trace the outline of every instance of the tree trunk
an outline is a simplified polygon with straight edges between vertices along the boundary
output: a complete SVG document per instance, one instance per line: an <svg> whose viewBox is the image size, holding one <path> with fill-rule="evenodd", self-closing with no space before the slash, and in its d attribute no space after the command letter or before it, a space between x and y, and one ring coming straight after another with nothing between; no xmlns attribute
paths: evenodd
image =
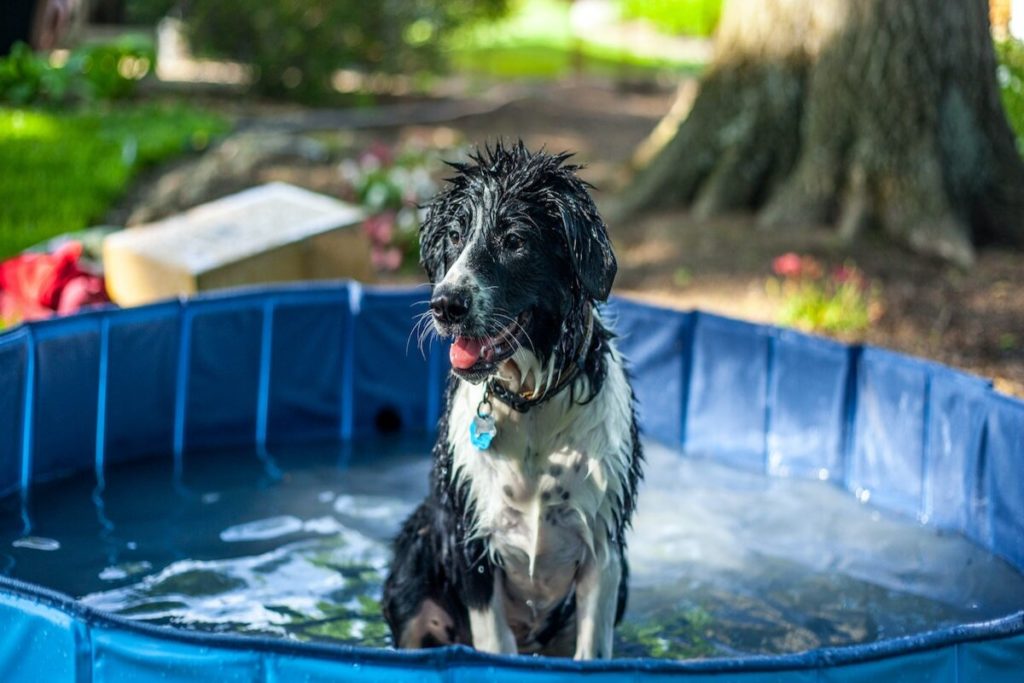
<svg viewBox="0 0 1024 683"><path fill-rule="evenodd" d="M740 209L758 209L760 225L776 229L807 224L832 224L848 239L870 226L913 249L967 266L973 259L973 245L993 241L1024 244L1024 167L1000 102L995 73L996 65L985 0L727 0L719 27L715 57L691 111L674 136L637 175L614 210L620 216L651 207L690 203L699 217Z"/></svg>

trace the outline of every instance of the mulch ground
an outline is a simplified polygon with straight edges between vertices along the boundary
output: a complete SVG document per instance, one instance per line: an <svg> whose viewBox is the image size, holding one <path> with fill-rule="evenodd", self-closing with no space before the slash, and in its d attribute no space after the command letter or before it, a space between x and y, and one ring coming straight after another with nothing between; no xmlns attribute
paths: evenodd
<svg viewBox="0 0 1024 683"><path fill-rule="evenodd" d="M671 306L702 309L761 322L774 322L780 301L766 289L773 257L788 251L811 254L833 265L852 259L882 291L884 314L867 333L852 339L932 359L995 379L998 389L1024 397L1024 253L995 248L981 249L975 266L968 273L885 244L870 236L855 245L840 245L828 228L798 232L769 232L758 230L750 216L744 215L697 222L684 210L659 212L610 226L620 260L617 292ZM600 203L603 190L621 184L624 164L672 103L672 89L628 90L603 84L581 83L526 87L511 101L496 107L469 107L463 116L455 106L453 120L369 127L364 123L354 129L332 131L355 150L377 139L392 143L412 136L479 143L499 137L524 139L531 147L575 150L587 167L583 175L597 186ZM283 180L328 193L338 193L340 184L335 161L316 163L298 160L261 168L244 182ZM279 107L232 102L229 109L257 127L261 117L270 124L282 114ZM127 213L140 193L134 191L114 215ZM154 183L160 178L155 172L141 182Z"/></svg>

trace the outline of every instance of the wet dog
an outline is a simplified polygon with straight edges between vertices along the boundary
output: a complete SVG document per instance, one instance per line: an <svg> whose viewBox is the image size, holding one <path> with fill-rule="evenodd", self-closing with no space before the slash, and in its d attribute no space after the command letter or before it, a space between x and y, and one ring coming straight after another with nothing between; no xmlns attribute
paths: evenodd
<svg viewBox="0 0 1024 683"><path fill-rule="evenodd" d="M628 591L624 536L633 513L642 459L631 388L622 360L595 304L608 298L617 265L605 227L587 190L565 154L531 153L520 143L487 149L456 169L446 188L430 202L420 233L421 263L432 281L431 322L439 336L453 339L450 354L452 370L436 443L429 495L404 524L394 543L394 558L384 589L383 610L396 646L413 649L459 643L495 653L535 653L584 659L612 657L613 630L623 613Z"/></svg>

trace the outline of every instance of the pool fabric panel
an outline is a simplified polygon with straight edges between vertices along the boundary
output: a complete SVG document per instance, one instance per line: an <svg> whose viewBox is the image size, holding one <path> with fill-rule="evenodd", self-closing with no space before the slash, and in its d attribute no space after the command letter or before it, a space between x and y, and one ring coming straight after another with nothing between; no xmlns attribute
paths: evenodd
<svg viewBox="0 0 1024 683"><path fill-rule="evenodd" d="M430 383L430 346L421 348L413 334L417 314L426 311L426 290L377 290L365 289L353 302L355 324L354 347L354 380L356 389L353 422L353 435L366 435L379 431L394 431L411 428L419 431L427 423L428 399L425 389Z"/></svg>
<svg viewBox="0 0 1024 683"><path fill-rule="evenodd" d="M20 489L22 442L24 419L26 377L28 373L28 358L33 346L27 328L22 328L0 338L0 498L9 495Z"/></svg>
<svg viewBox="0 0 1024 683"><path fill-rule="evenodd" d="M375 289L353 283L332 283L219 294L127 310L103 309L20 327L0 335L0 494L31 493L33 485L75 470L94 469L98 478L110 464L155 455L174 458L176 475L195 457L216 457L212 449L235 445L261 450L306 439L348 439L391 429L430 430L437 421L448 367L446 343L429 343L421 352L409 331L423 308L423 289ZM728 464L773 475L828 479L864 500L968 537L1022 569L1024 557L1024 403L994 392L989 382L919 359L702 313L673 311L616 299L602 310L633 373L641 424L649 437ZM687 663L650 661L583 664L489 657L455 647L411 658L407 653L318 646L194 633L184 634L110 618L42 589L0 577L0 680L191 680L197 677L231 680L559 680L585 676L590 680L709 680L726 675L740 681L954 680L968 672L976 680L1015 680L1024 664L1024 616L907 639L788 657Z"/></svg>
<svg viewBox="0 0 1024 683"><path fill-rule="evenodd" d="M40 603L30 598L14 595L4 595L0 600L0 622L3 626L3 635L0 639L0 679L6 683L36 683L40 681L63 681L76 682L83 679L77 675L82 668L80 640L78 636L85 628L74 616Z"/></svg>
<svg viewBox="0 0 1024 683"><path fill-rule="evenodd" d="M854 437L847 485L864 503L874 497L874 503L911 515L917 514L923 490L925 409L927 402L927 371L924 365L883 350L868 348L861 354L857 376L857 408L853 431Z"/></svg>
<svg viewBox="0 0 1024 683"><path fill-rule="evenodd" d="M1024 564L1024 482L1024 407L1018 402L1001 397L994 397L988 415L982 460L981 479L984 493L983 498L987 503L986 515L989 526L989 546L1019 568Z"/></svg>
<svg viewBox="0 0 1024 683"><path fill-rule="evenodd" d="M99 382L99 357L100 317L96 313L47 321L34 328L36 376L33 411L34 421L29 474L31 481L38 483L81 468L83 463L93 463L96 435L97 397Z"/></svg>
<svg viewBox="0 0 1024 683"><path fill-rule="evenodd" d="M352 324L348 304L348 294L345 290L340 292L325 292L321 300L283 299L275 302L264 314L271 316L270 355L267 439L270 444L294 442L298 440L325 440L340 437L345 360L344 331Z"/></svg>
<svg viewBox="0 0 1024 683"><path fill-rule="evenodd" d="M795 476L828 480L842 480L846 431L847 405L850 390L848 378L854 357L849 347L838 343L785 330L775 330L771 342L773 351L767 403L770 413L767 435L767 472L775 476Z"/></svg>
<svg viewBox="0 0 1024 683"><path fill-rule="evenodd" d="M686 404L687 379L691 360L689 350L695 314L655 309L636 302L619 299L604 307L600 314L605 324L613 329L616 336L615 342L626 363L637 399L638 415L648 436L669 444L680 445L684 442L685 416L682 409Z"/></svg>
<svg viewBox="0 0 1024 683"><path fill-rule="evenodd" d="M181 306L174 302L140 309L129 309L120 315L107 317L108 324L105 379L108 409L99 424L104 430L101 456L106 465L145 457L169 457L173 448L175 397L175 380L179 352Z"/></svg>
<svg viewBox="0 0 1024 683"><path fill-rule="evenodd" d="M768 396L770 361L770 329L761 326L702 313L697 316L693 338L692 367L689 383L689 401L686 420L686 448L694 454L711 457L741 468L762 472L766 470L766 430L768 418Z"/></svg>
<svg viewBox="0 0 1024 683"><path fill-rule="evenodd" d="M976 377L945 371L932 373L930 380L928 413L930 417L928 429L922 520L939 527L963 533L983 545L988 545L987 520L984 512L986 494L979 477L990 390L990 384Z"/></svg>
<svg viewBox="0 0 1024 683"><path fill-rule="evenodd" d="M199 300L185 309L183 324L189 327L188 346L188 376L185 418L184 447L186 451L205 451L220 448L253 445L256 432L260 368L261 334L264 311L254 300L242 306L232 306L230 301L221 300Z"/></svg>

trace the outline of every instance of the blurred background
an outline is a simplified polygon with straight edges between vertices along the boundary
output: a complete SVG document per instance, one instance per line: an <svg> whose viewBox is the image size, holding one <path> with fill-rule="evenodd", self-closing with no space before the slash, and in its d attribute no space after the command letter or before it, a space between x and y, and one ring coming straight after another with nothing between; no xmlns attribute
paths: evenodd
<svg viewBox="0 0 1024 683"><path fill-rule="evenodd" d="M109 234L167 219L200 205L267 182L285 182L361 207L359 227L373 279L386 283L417 282L418 207L441 186L445 165L492 140L522 138L531 147L575 151L606 215L619 257L618 293L877 344L930 357L996 378L998 388L1024 396L1024 173L1024 1L915 1L897 18L897 0L765 0L158 0L13 0L6 3L0 39L0 321L7 326L107 301L101 243Z"/></svg>

